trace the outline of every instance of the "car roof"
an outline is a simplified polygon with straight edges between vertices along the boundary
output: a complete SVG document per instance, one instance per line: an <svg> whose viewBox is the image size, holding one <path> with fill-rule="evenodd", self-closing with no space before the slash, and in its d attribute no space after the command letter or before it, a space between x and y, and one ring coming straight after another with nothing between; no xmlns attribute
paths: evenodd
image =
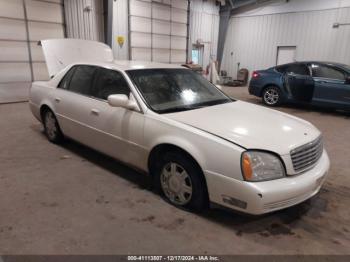
<svg viewBox="0 0 350 262"><path fill-rule="evenodd" d="M186 68L178 64L170 64L153 62L145 61L140 61L118 60L114 60L114 61L110 63L104 62L99 62L83 61L76 63L73 64L76 65L82 64L87 65L91 65L103 67L111 69L121 70L124 71L130 70L151 69L186 69Z"/></svg>
<svg viewBox="0 0 350 262"><path fill-rule="evenodd" d="M185 68L178 64L171 64L154 62L144 61L139 61L121 60L116 60L112 63L119 67L123 67L125 69L123 70L142 69L147 69L166 68Z"/></svg>
<svg viewBox="0 0 350 262"><path fill-rule="evenodd" d="M343 67L347 65L343 64L334 62L320 61L297 61L295 62L289 63L276 66L277 67L281 67L294 64L310 64L314 63L319 64L330 65L332 66Z"/></svg>

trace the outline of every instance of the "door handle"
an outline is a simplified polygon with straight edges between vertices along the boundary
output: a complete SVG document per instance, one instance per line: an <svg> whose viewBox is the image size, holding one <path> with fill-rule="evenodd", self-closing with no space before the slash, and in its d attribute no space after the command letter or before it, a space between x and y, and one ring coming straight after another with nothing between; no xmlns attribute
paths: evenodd
<svg viewBox="0 0 350 262"><path fill-rule="evenodd" d="M95 109L92 109L91 112L92 114L98 116L99 114L99 110Z"/></svg>
<svg viewBox="0 0 350 262"><path fill-rule="evenodd" d="M56 98L54 99L56 103L58 103L62 100L60 98Z"/></svg>

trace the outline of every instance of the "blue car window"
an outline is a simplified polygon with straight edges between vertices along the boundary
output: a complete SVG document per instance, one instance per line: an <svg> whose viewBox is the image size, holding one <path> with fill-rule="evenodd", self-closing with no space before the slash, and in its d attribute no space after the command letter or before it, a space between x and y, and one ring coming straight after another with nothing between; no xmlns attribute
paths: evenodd
<svg viewBox="0 0 350 262"><path fill-rule="evenodd" d="M286 69L287 73L293 73L299 75L310 75L309 71L306 65L302 64L292 64Z"/></svg>
<svg viewBox="0 0 350 262"><path fill-rule="evenodd" d="M328 66L316 64L312 64L311 69L312 67L312 73L313 77L317 77L324 78L341 80L345 80L345 76L344 73L339 70L338 70L335 68Z"/></svg>

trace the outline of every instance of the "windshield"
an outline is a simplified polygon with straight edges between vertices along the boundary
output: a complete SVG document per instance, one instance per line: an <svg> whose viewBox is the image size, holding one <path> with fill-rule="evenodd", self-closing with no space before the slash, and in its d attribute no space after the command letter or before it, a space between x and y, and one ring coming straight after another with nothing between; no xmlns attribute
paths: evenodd
<svg viewBox="0 0 350 262"><path fill-rule="evenodd" d="M200 75L188 69L143 69L141 70L133 70L127 71L127 73L139 90L150 107L157 113L169 113L195 109L203 107L232 102L230 98L225 95Z"/></svg>
<svg viewBox="0 0 350 262"><path fill-rule="evenodd" d="M349 72L350 72L350 66L348 65L342 64L343 67Z"/></svg>

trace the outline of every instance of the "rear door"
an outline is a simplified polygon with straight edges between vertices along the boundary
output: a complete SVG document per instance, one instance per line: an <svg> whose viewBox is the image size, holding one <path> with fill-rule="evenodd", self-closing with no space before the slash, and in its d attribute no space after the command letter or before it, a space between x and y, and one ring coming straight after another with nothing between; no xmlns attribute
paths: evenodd
<svg viewBox="0 0 350 262"><path fill-rule="evenodd" d="M346 83L347 74L342 70L336 67L329 65L315 63L311 63L310 66L312 73L313 78L315 82L315 90L313 98L313 103L321 105L326 105L341 108L345 106L350 106L350 84Z"/></svg>
<svg viewBox="0 0 350 262"><path fill-rule="evenodd" d="M92 97L91 99L92 86L98 68L96 66L82 65L76 65L70 69L57 88L55 94L54 101L56 104L56 112L60 126L64 134L86 145L91 145L91 142L94 136L94 131L90 126L92 112L91 111L91 107Z"/></svg>
<svg viewBox="0 0 350 262"><path fill-rule="evenodd" d="M314 81L311 76L309 68L305 64L301 63L294 63L287 66L285 73L285 87L287 91L288 95L292 100L300 102L311 102L313 96L314 90Z"/></svg>

